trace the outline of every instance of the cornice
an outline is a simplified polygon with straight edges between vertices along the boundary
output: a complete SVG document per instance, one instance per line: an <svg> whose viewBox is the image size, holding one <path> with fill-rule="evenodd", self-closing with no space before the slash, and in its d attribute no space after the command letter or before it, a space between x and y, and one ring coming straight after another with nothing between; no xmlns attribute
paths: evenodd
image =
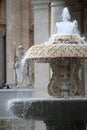
<svg viewBox="0 0 87 130"><path fill-rule="evenodd" d="M50 3L50 0L32 0L32 2L33 6L42 5L42 4L45 5Z"/></svg>
<svg viewBox="0 0 87 130"><path fill-rule="evenodd" d="M51 0L51 7L54 6L52 7L56 6L60 6L65 4L65 1L63 0Z"/></svg>

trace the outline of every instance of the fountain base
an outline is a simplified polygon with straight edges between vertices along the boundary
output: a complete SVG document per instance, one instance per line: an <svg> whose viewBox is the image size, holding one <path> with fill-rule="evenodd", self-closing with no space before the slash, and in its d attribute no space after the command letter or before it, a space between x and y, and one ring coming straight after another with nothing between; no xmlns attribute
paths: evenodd
<svg viewBox="0 0 87 130"><path fill-rule="evenodd" d="M86 123L84 122L79 121L69 122L60 122L56 121L52 120L54 121L45 121L46 126L46 130L86 130Z"/></svg>
<svg viewBox="0 0 87 130"><path fill-rule="evenodd" d="M79 78L81 77L79 71L80 73L81 67L81 62L84 60L78 59L74 59L76 58L70 59L71 58L67 58L65 59L59 59L55 61L57 62L52 61L50 62L50 66L52 69L52 73L53 71L52 77L48 86L48 93L52 96L62 97L75 96L82 96L84 93L84 88L82 84L82 80Z"/></svg>

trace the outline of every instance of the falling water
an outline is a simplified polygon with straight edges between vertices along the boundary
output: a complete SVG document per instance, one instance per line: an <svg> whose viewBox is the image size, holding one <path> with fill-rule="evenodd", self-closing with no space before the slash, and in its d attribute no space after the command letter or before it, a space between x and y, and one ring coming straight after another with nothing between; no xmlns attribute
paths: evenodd
<svg viewBox="0 0 87 130"><path fill-rule="evenodd" d="M60 35L72 35L75 34L73 35L78 34L78 24L76 20L75 19L72 23L70 20L71 17L69 12L67 8L64 8L61 16L61 22L57 22L56 25L55 30L55 34Z"/></svg>

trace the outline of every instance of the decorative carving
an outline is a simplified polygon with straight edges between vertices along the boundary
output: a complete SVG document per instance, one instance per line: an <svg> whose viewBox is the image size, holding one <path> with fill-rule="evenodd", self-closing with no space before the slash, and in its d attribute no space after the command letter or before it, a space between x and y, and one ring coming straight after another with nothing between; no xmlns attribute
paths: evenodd
<svg viewBox="0 0 87 130"><path fill-rule="evenodd" d="M81 81L79 72L81 67L80 60L76 59L63 59L59 60L54 63L55 62L51 63L50 62L51 69L52 67L52 73L53 71L52 77L48 86L48 93L52 96L64 97L71 96L82 96L84 92L83 86Z"/></svg>

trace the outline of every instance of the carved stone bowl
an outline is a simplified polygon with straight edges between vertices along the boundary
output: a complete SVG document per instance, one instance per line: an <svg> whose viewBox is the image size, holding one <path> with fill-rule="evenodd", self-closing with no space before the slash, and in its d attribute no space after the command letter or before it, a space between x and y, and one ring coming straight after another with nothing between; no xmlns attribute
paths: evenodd
<svg viewBox="0 0 87 130"><path fill-rule="evenodd" d="M52 121L50 120L65 121L72 121L76 120L81 121L87 121L87 99L85 98L74 98L66 99L60 98L62 99L54 98L34 98L36 99L32 98L34 99L27 99L11 100L9 101L9 105L11 110L17 117L27 119L32 119L41 120L45 121L48 120Z"/></svg>
<svg viewBox="0 0 87 130"><path fill-rule="evenodd" d="M30 48L26 53L24 57L24 60L27 62L32 61L32 60L37 62L50 63L50 66L52 70L53 74L48 86L48 91L49 95L53 96L64 97L68 95L69 96L82 96L84 94L83 90L84 90L82 82L82 79L79 78L79 71L81 70L81 66L83 62L84 64L84 60L82 62L82 59L85 59L87 58L87 44L83 44L79 43L75 44L76 43L71 44L69 43L65 44L63 43L60 43L56 44L51 44L35 45Z"/></svg>
<svg viewBox="0 0 87 130"><path fill-rule="evenodd" d="M62 44L49 44L39 45L35 45L30 48L29 49L26 53L24 57L25 60L31 60L29 59L33 60L36 60L40 62L42 61L43 62L50 62L48 61L53 60L61 58L87 58L87 44L66 44L60 43Z"/></svg>

